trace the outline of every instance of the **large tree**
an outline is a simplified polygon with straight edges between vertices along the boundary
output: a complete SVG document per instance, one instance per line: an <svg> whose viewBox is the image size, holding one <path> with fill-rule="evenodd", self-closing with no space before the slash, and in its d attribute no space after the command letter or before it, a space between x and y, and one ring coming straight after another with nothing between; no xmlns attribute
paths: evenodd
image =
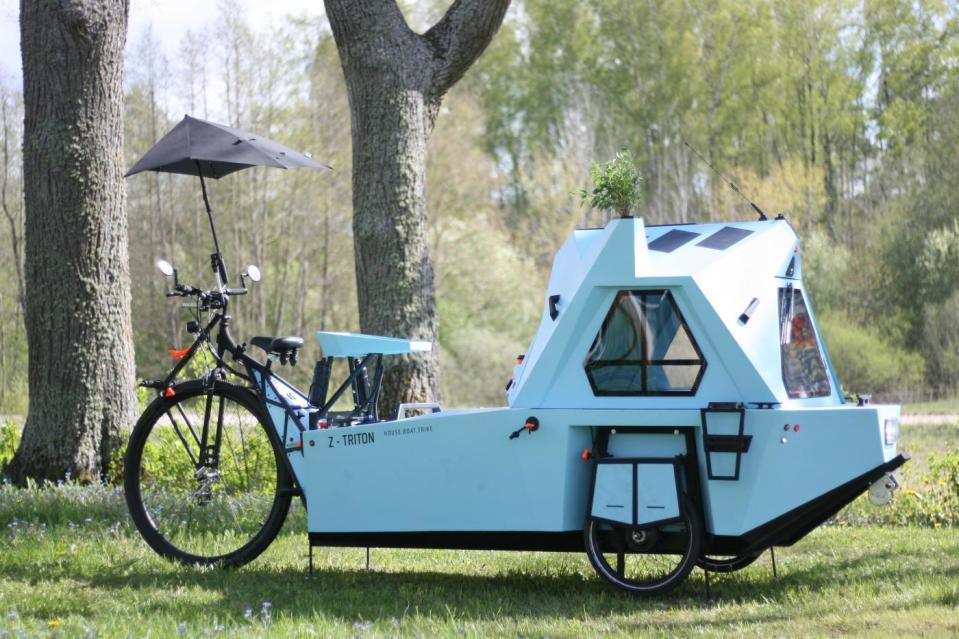
<svg viewBox="0 0 959 639"><path fill-rule="evenodd" d="M130 424L135 408L134 375L123 163L123 61L129 5L127 0L21 0L20 15L24 94L24 147L26 318L29 356L29 412L21 444L8 470L15 479L60 479L68 474L83 481L96 479L108 462L121 425Z"/></svg>
<svg viewBox="0 0 959 639"><path fill-rule="evenodd" d="M421 35L411 30L395 0L324 0L345 76L351 113L353 169L353 222L357 285L361 330L368 332L437 341L437 323L433 269L426 233L425 182L427 145L445 93L459 80L488 45L503 19L510 0L456 0L436 24ZM429 355L393 359L384 377L381 407L392 412L400 401L428 401L439 395L436 347Z"/></svg>

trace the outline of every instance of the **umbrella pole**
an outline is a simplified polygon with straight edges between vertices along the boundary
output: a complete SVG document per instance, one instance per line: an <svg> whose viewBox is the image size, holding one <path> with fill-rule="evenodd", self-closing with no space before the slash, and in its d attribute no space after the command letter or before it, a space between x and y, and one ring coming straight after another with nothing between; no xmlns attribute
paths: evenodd
<svg viewBox="0 0 959 639"><path fill-rule="evenodd" d="M213 268L217 276L222 280L221 285L227 284L227 278L221 254L210 204L200 161L195 161L200 179L202 194L211 229L215 250L215 254Z"/></svg>

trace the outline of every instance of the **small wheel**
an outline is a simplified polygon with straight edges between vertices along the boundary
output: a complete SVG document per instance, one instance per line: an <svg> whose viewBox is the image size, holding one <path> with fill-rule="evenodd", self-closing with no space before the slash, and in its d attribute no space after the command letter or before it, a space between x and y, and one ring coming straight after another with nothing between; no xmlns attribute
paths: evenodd
<svg viewBox="0 0 959 639"><path fill-rule="evenodd" d="M753 563L762 555L762 550L758 552L732 556L703 556L698 559L696 563L697 567L711 572L722 573L731 573L745 568Z"/></svg>
<svg viewBox="0 0 959 639"><path fill-rule="evenodd" d="M224 382L216 382L212 389L204 389L201 382L189 382L176 387L172 398L159 397L150 404L133 429L124 463L124 491L132 519L146 542L160 555L188 564L238 566L253 560L273 541L283 524L290 505L293 484L275 437L271 437L266 428L273 428L250 390Z"/></svg>
<svg viewBox="0 0 959 639"><path fill-rule="evenodd" d="M637 594L657 594L665 592L680 584L693 568L700 553L703 535L702 519L692 501L684 497L681 520L673 523L646 529L637 529L631 526L613 524L590 519L584 531L586 551L591 563L599 576L618 589Z"/></svg>

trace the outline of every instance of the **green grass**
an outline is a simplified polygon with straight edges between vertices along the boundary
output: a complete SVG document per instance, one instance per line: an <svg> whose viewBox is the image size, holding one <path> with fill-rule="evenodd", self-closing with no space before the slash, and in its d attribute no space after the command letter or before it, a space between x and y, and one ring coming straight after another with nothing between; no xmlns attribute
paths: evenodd
<svg viewBox="0 0 959 639"><path fill-rule="evenodd" d="M292 529L255 563L236 571L189 569L160 560L121 525L108 534L95 522L71 528L23 525L0 542L0 635L24 630L27 636L163 637L176 636L182 623L184 636L554 636L688 636L711 634L800 636L846 634L881 636L926 634L943 636L959 634L959 537L952 531L900 528L823 528L793 548L778 551L780 577L774 580L767 557L741 573L713 580L715 604L705 603L703 574L698 571L675 593L658 599L637 599L615 593L598 580L583 557L571 554L372 550L372 572L365 572L363 550L319 550L315 579L306 580L305 537Z"/></svg>
<svg viewBox="0 0 959 639"><path fill-rule="evenodd" d="M902 413L907 414L944 415L959 414L959 397L933 401L909 403L902 405Z"/></svg>
<svg viewBox="0 0 959 639"><path fill-rule="evenodd" d="M959 533L956 528L845 525L849 518L819 529L795 546L778 550L779 579L773 578L768 554L739 574L713 577L714 602L706 603L703 573L697 569L674 594L643 600L616 593L599 580L582 554L386 550L372 549L372 572L366 572L363 549L316 549L316 578L308 580L303 511L296 509L276 543L261 558L240 570L195 569L172 564L156 557L131 528L119 488L64 485L26 491L0 486L0 637L203 637L214 636L261 637L506 636L514 637L665 636L955 636L959 633ZM957 425L903 425L902 448L913 454L917 470L930 454L959 444ZM869 505L856 503L850 511L883 512Z"/></svg>

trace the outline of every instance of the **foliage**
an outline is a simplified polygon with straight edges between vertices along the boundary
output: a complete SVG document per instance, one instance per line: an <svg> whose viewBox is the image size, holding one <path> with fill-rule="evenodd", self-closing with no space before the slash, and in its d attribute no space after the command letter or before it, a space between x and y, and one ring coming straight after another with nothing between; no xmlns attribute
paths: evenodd
<svg viewBox="0 0 959 639"><path fill-rule="evenodd" d="M959 289L940 304L931 304L925 308L924 327L921 344L929 370L929 380L934 387L942 391L955 393L959 386Z"/></svg>
<svg viewBox="0 0 959 639"><path fill-rule="evenodd" d="M959 449L954 449L940 454L934 453L930 455L928 462L928 470L924 472L917 488L904 490L895 505L892 515L893 522L936 527L959 527Z"/></svg>
<svg viewBox="0 0 959 639"><path fill-rule="evenodd" d="M594 162L591 166L590 173L592 184L592 189L581 189L577 194L583 203L595 209L624 217L629 217L633 208L638 204L642 197L640 186L642 181L631 152L623 149L611 160L602 165Z"/></svg>
<svg viewBox="0 0 959 639"><path fill-rule="evenodd" d="M820 317L819 321L832 363L843 386L848 392L869 393L885 397L895 392L914 388L923 382L923 360L920 355L907 351L888 341L880 331L874 328L860 326L841 313L834 312Z"/></svg>
<svg viewBox="0 0 959 639"><path fill-rule="evenodd" d="M959 528L959 424L944 419L939 423L924 421L914 423L903 421L898 450L911 456L910 462L895 472L901 486L895 493L892 503L887 506L876 506L870 503L865 493L839 515L838 522L844 525L861 525L872 524L940 528Z"/></svg>
<svg viewBox="0 0 959 639"><path fill-rule="evenodd" d="M941 454L932 453L928 460L928 469L920 474L918 480L896 492L892 505L880 509L866 502L866 497L860 498L860 502L850 507L850 512L841 517L842 521L858 524L872 523L939 528L959 528L959 450L952 450Z"/></svg>
<svg viewBox="0 0 959 639"><path fill-rule="evenodd" d="M12 418L7 418L0 421L0 472L13 457L19 444L22 430L20 424Z"/></svg>

